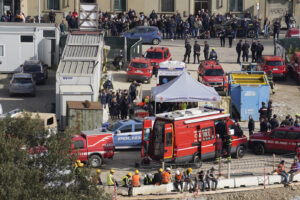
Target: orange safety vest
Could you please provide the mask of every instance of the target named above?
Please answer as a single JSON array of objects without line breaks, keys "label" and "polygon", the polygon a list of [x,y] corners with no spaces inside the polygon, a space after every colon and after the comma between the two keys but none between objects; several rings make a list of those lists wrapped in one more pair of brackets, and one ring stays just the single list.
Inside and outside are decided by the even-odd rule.
[{"label": "orange safety vest", "polygon": [[179,175],[175,175],[175,179],[177,182],[181,181],[182,175],[184,174],[180,173]]},{"label": "orange safety vest", "polygon": [[166,171],[166,173],[165,171],[162,177],[162,183],[166,183],[165,184],[170,182],[171,178],[169,172]]},{"label": "orange safety vest", "polygon": [[280,164],[279,164],[277,168],[277,173],[280,174],[282,173],[280,172],[285,170],[284,165]]},{"label": "orange safety vest", "polygon": [[140,185],[140,179],[139,175],[133,175],[132,178],[132,183],[133,187],[139,187]]}]

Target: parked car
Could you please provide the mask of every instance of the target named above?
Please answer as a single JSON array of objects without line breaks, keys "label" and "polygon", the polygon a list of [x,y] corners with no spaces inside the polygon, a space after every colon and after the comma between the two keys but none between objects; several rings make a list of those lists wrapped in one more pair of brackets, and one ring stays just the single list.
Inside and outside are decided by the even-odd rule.
[{"label": "parked car", "polygon": [[290,64],[289,66],[289,70],[293,78],[295,78],[297,81],[299,85],[300,83],[300,52],[295,52],[291,58]]},{"label": "parked car", "polygon": [[287,76],[287,67],[285,63],[285,60],[279,56],[263,56],[262,62],[258,64],[258,70],[267,72],[266,73],[267,75],[270,70],[271,70],[274,78],[281,78],[285,80]]},{"label": "parked car", "polygon": [[213,87],[218,91],[222,91],[227,92],[228,90],[228,85],[227,76],[226,76],[222,67],[219,63],[218,61],[207,60],[202,62],[201,62],[198,68],[198,81],[204,84],[205,85]]},{"label": "parked car", "polygon": [[15,73],[17,74],[13,74],[12,78],[9,84],[9,95],[11,96],[15,94],[30,94],[31,96],[35,96],[36,92],[35,86],[35,82],[31,74],[21,73]]},{"label": "parked car", "polygon": [[[113,137],[113,142],[115,149],[124,149],[137,148],[141,148],[142,138],[143,119],[135,119],[133,120],[122,120],[111,125],[106,129],[102,129],[103,132],[112,133]],[[154,122],[154,117],[148,117],[145,119],[150,119]]]},{"label": "parked car", "polygon": [[147,81],[147,83],[149,83],[151,82],[152,72],[153,66],[152,68],[151,63],[149,59],[145,58],[141,57],[143,58],[133,58],[128,66],[127,71],[127,77],[128,81],[134,80],[143,81]]},{"label": "parked car", "polygon": [[124,37],[132,39],[137,39],[141,38],[143,43],[150,43],[154,45],[158,45],[162,40],[161,37],[161,33],[160,33],[158,28],[153,26],[139,26],[137,27],[132,29],[124,33]]},{"label": "parked car", "polygon": [[150,47],[146,52],[145,57],[151,60],[151,65],[153,68],[153,74],[157,75],[158,70],[160,63],[171,59],[171,54],[169,48],[165,47]]},{"label": "parked car", "polygon": [[300,143],[300,127],[288,126],[290,127],[279,127],[274,129],[270,132],[262,132],[256,133],[250,136],[249,143],[248,141],[249,148],[253,150],[255,154],[262,155],[266,153],[267,152],[276,152],[280,153],[291,152],[295,152],[296,148],[297,148],[299,143]]},{"label": "parked car", "polygon": [[21,72],[26,73],[32,74],[33,78],[34,79],[36,83],[40,83],[44,84],[48,78],[48,72],[47,70],[48,66],[43,64],[42,63],[41,61],[37,60],[28,60],[30,61],[25,61],[25,62],[21,67]]},{"label": "parked car", "polygon": [[295,37],[300,37],[299,30],[299,28],[291,28],[293,29],[288,29],[285,36],[286,38]]}]

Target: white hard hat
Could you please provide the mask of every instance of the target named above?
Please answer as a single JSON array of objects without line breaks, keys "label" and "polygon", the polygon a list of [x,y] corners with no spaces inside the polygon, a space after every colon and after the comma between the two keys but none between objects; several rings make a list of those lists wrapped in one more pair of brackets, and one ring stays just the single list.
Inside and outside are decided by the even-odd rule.
[{"label": "white hard hat", "polygon": [[176,172],[176,175],[180,175],[180,171],[178,169]]},{"label": "white hard hat", "polygon": [[149,172],[148,176],[150,179],[154,176],[150,173]]},{"label": "white hard hat", "polygon": [[172,170],[168,167],[167,169],[166,167],[166,171],[170,171]]}]

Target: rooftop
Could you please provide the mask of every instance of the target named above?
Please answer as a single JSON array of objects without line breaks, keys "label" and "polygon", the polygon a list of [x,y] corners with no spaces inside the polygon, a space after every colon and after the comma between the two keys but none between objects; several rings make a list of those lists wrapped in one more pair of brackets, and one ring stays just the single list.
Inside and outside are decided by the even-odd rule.
[{"label": "rooftop", "polygon": [[69,109],[73,109],[90,110],[98,110],[102,109],[101,103],[99,102],[82,101],[67,101],[67,106]]},{"label": "rooftop", "polygon": [[101,41],[101,36],[97,35],[85,34],[70,34],[68,40],[68,45],[99,45],[99,44]]},{"label": "rooftop", "polygon": [[83,74],[93,74],[95,69],[96,63],[95,61],[73,61],[61,60],[58,67],[57,72],[59,74],[78,74],[76,75]]},{"label": "rooftop", "polygon": [[82,45],[67,45],[64,50],[63,55],[62,57],[65,59],[71,58],[74,59],[86,60],[87,59],[95,59],[99,54],[99,48],[98,46]]}]

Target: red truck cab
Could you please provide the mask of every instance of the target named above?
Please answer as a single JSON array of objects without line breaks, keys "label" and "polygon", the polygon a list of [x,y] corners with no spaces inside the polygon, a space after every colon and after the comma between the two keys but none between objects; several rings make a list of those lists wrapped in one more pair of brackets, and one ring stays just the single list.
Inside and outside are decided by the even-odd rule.
[{"label": "red truck cab", "polygon": [[171,54],[169,48],[165,47],[150,47],[146,52],[146,53],[145,57],[151,60],[151,65],[153,68],[153,74],[155,74],[156,76],[159,66],[160,63],[165,61],[170,60],[171,56]]},{"label": "red truck cab", "polygon": [[287,77],[287,67],[285,63],[284,59],[279,56],[263,56],[262,61],[258,66],[258,70],[267,72],[266,73],[267,75],[270,70],[271,70],[274,78],[279,78],[286,79]]},{"label": "red truck cab", "polygon": [[81,134],[75,135],[72,136],[72,144],[71,148],[72,150],[72,154],[78,153],[78,159],[83,162],[87,162],[88,161],[91,166],[94,167],[100,167],[103,163],[104,158],[113,158],[114,154],[113,138],[111,133],[103,133],[102,134],[100,130],[94,130],[90,131],[82,131]]},{"label": "red truck cab", "polygon": [[291,152],[295,152],[300,142],[300,127],[289,126],[287,127],[279,127],[274,129],[270,132],[264,132],[254,133],[254,134],[250,136],[249,142],[248,144],[249,148],[253,150],[255,154],[262,155],[267,152],[273,152],[282,153]]},{"label": "red truck cab", "polygon": [[147,81],[147,83],[149,83],[151,82],[152,72],[153,66],[152,68],[151,63],[149,59],[141,57],[137,57],[139,58],[133,58],[128,66],[127,71],[127,77],[128,81],[134,80],[141,81]]},{"label": "red truck cab", "polygon": [[205,85],[213,87],[218,91],[228,91],[228,84],[227,77],[222,67],[219,63],[218,61],[208,60],[206,60],[201,62],[198,68],[198,81],[204,84]]},{"label": "red truck cab", "polygon": [[235,123],[229,118],[229,114],[222,113],[221,110],[202,107],[200,108],[196,108],[171,112],[167,113],[157,114],[154,124],[153,129],[151,127],[151,121],[144,120],[142,139],[142,150],[141,154],[145,161],[149,157],[155,161],[159,161],[164,160],[165,162],[180,163],[194,162],[195,163],[201,164],[203,160],[210,159],[215,157],[215,153],[216,133],[220,134],[220,138],[224,138],[224,130],[232,135],[232,146],[231,153],[233,156],[238,158],[243,157],[247,146],[247,137],[242,132],[238,132]]},{"label": "red truck cab", "polygon": [[294,78],[297,80],[298,84],[300,84],[300,52],[295,52],[291,58],[290,66],[290,70],[293,77]]}]

